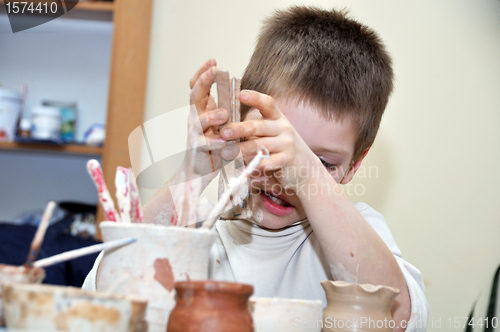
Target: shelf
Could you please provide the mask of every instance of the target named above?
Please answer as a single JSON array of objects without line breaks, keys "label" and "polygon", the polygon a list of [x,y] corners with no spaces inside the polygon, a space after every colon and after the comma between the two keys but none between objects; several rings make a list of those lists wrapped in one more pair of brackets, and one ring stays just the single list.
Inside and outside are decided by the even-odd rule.
[{"label": "shelf", "polygon": [[114,2],[104,1],[82,1],[80,0],[75,8],[77,10],[101,11],[109,12],[113,12],[114,8]]},{"label": "shelf", "polygon": [[102,155],[102,148],[84,145],[74,144],[58,145],[54,145],[29,143],[5,142],[0,142],[0,150],[22,151],[23,150],[27,151],[29,150],[34,151],[47,152],[66,153],[70,154],[91,155]]},{"label": "shelf", "polygon": [[[91,11],[112,12],[114,11],[114,2],[110,1],[84,1],[80,0],[74,10]],[[41,2],[41,3],[45,3],[47,1],[39,0],[35,0],[34,3]],[[0,0],[0,4],[4,4],[4,0]]]}]

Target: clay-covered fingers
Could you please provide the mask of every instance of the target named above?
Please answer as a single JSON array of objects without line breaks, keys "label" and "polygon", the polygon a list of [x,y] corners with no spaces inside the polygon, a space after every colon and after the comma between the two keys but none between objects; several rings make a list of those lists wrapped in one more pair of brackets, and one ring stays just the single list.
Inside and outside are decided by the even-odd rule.
[{"label": "clay-covered fingers", "polygon": [[251,90],[241,90],[239,97],[241,102],[251,107],[258,109],[264,118],[271,119],[278,119],[283,116],[283,115],[277,106],[274,99],[271,96],[264,94]]},{"label": "clay-covered fingers", "polygon": [[210,59],[200,66],[194,75],[190,80],[189,82],[190,86],[190,89],[193,89],[194,85],[201,75],[211,67],[216,66],[216,62],[214,59]]},{"label": "clay-covered fingers", "polygon": [[290,160],[290,154],[286,153],[286,142],[268,137],[264,137],[262,138],[254,139],[236,144],[229,144],[221,150],[221,155],[223,159],[230,160],[234,159],[239,155],[240,151],[247,164],[254,158],[258,151],[264,147],[271,153],[270,158],[263,159],[259,168],[262,169],[266,169],[270,167],[272,170],[285,166]]},{"label": "clay-covered fingers", "polygon": [[202,112],[206,110],[208,105],[211,98],[210,93],[211,87],[216,79],[216,72],[217,68],[215,66],[211,66],[199,76],[195,82],[191,91],[190,98],[190,103],[195,105],[198,111]]},{"label": "clay-covered fingers", "polygon": [[278,135],[282,132],[282,124],[277,121],[273,121],[262,119],[252,120],[248,121],[238,122],[229,123],[222,128],[221,133],[221,137],[227,140],[232,140],[241,138],[258,137],[266,136],[269,137],[274,137]]},{"label": "clay-covered fingers", "polygon": [[229,113],[227,110],[221,109],[217,109],[219,110],[214,110],[208,111],[199,115],[199,119],[201,126],[203,132],[206,132],[210,127],[215,126],[221,125],[227,122],[229,118]]}]

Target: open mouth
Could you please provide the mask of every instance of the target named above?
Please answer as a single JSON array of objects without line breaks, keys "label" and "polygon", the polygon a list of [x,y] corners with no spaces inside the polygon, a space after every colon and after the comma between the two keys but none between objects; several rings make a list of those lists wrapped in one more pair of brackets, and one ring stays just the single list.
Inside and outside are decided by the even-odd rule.
[{"label": "open mouth", "polygon": [[280,216],[284,216],[289,215],[295,211],[295,207],[286,201],[281,198],[274,196],[274,195],[264,191],[262,191],[261,194],[263,205],[269,212],[275,215]]},{"label": "open mouth", "polygon": [[267,197],[272,201],[275,203],[285,207],[293,206],[292,205],[285,201],[267,192],[263,191],[263,194]]}]

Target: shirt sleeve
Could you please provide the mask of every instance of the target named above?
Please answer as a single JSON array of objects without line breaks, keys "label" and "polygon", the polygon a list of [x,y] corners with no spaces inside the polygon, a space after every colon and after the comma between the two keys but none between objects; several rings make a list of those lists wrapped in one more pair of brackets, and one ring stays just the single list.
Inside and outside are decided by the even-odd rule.
[{"label": "shirt sleeve", "polygon": [[416,332],[425,331],[428,319],[429,309],[428,303],[425,294],[425,288],[421,273],[418,269],[403,259],[401,253],[387,224],[383,216],[365,203],[356,203],[355,205],[358,210],[365,219],[374,229],[386,244],[393,254],[404,276],[409,292],[411,303],[411,315],[406,327],[406,332]]}]

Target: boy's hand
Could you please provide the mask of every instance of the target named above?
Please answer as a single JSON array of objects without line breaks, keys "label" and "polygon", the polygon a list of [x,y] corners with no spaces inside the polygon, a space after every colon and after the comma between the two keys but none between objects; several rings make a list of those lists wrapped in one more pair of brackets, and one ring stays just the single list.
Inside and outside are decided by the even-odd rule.
[{"label": "boy's hand", "polygon": [[[271,155],[269,159],[263,159],[259,167],[259,171],[273,171],[275,177],[285,189],[297,190],[307,179],[308,172],[298,172],[303,167],[310,167],[316,165],[320,161],[303,140],[286,117],[278,108],[274,99],[267,95],[246,89],[240,93],[240,102],[258,110],[263,117],[259,119],[248,119],[239,123],[230,123],[221,130],[221,137],[227,140],[242,138],[252,138],[238,144],[244,157],[251,160],[261,147],[266,147]],[[222,157],[226,159],[232,159],[234,152],[227,148],[222,151]],[[305,174],[306,178],[300,175]]]},{"label": "boy's hand", "polygon": [[193,109],[190,114],[188,129],[188,149],[197,146],[197,151],[194,164],[194,172],[201,175],[209,174],[221,168],[220,150],[226,145],[226,141],[221,138],[220,135],[215,135],[210,127],[214,126],[218,126],[227,122],[229,117],[229,110],[218,109],[213,97],[210,94],[210,89],[216,79],[216,60],[210,59],[199,68],[190,81],[191,94],[190,95],[190,103]]}]

